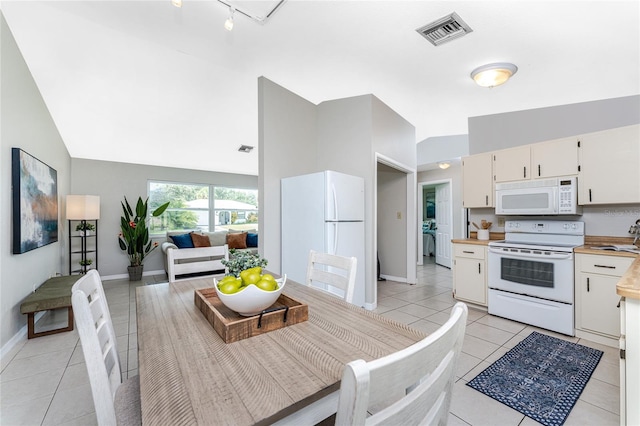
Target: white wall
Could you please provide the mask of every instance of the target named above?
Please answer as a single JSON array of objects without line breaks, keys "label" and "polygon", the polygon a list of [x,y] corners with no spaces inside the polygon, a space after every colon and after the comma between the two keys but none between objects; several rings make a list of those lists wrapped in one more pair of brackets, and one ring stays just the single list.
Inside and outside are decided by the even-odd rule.
[{"label": "white wall", "polygon": [[472,117],[468,118],[469,138],[469,154],[474,154],[550,140],[640,123],[640,95],[632,96],[519,111],[484,116]]},{"label": "white wall", "polygon": [[[259,165],[259,197],[260,215],[259,219],[260,239],[260,254],[269,261],[267,268],[277,273],[281,273],[281,253],[280,182],[281,178],[319,171],[316,165],[316,132],[317,125],[316,106],[264,77],[260,77],[258,81],[259,141],[260,148]],[[301,232],[304,232],[304,223],[300,223]]]},{"label": "white wall", "polygon": [[[19,313],[20,302],[32,291],[34,285],[38,286],[55,273],[63,271],[66,248],[64,237],[67,231],[64,216],[64,201],[70,185],[70,157],[64,144],[7,25],[3,15],[0,20],[1,41],[0,96],[0,120],[2,124],[0,132],[0,171],[1,198],[0,207],[0,290],[0,347],[4,348],[11,339],[15,337],[26,324],[26,316]],[[11,147],[20,148],[57,170],[59,224],[58,229],[59,241],[23,254],[15,255],[11,253],[12,224],[11,175]]]},{"label": "white wall", "polygon": [[422,141],[417,144],[417,165],[431,164],[462,157],[469,155],[469,136],[465,134],[459,135],[441,136],[428,138]]},{"label": "white wall", "polygon": [[[263,256],[269,260],[269,265],[280,265],[280,181],[282,177],[310,173],[328,169],[363,177],[365,181],[365,224],[367,303],[375,303],[376,261],[373,245],[375,230],[374,216],[376,151],[415,168],[415,131],[413,126],[372,95],[366,95],[324,102],[316,106],[261,76],[258,82],[259,92],[259,132],[260,144],[259,177],[261,214],[260,233],[266,233]],[[415,217],[415,196],[410,201],[408,221],[412,212]],[[301,223],[301,233],[305,229]],[[417,256],[412,252],[412,260]]]}]

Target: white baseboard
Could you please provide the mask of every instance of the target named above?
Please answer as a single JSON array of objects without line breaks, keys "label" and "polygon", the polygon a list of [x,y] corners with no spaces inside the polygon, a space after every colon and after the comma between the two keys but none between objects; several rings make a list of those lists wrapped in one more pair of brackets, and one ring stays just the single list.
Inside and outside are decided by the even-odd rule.
[{"label": "white baseboard", "polygon": [[[117,275],[101,276],[102,281],[103,280],[111,280],[124,279],[128,279],[130,275],[126,274],[115,274]],[[166,274],[166,271],[162,270],[157,270],[153,271],[149,271],[143,272],[143,276],[149,276]]]},{"label": "white baseboard", "polygon": [[[26,324],[6,343],[4,344],[0,350],[0,359],[5,359],[5,357],[10,355],[12,350],[18,345],[21,341],[26,340],[28,328],[27,324]],[[42,311],[35,314],[34,318],[34,322],[38,321],[45,315],[46,311]],[[2,364],[4,367],[4,362]]]},{"label": "white baseboard", "polygon": [[398,277],[382,274],[381,273],[381,277],[386,279],[387,280],[404,283],[407,283],[407,278],[405,277]]}]

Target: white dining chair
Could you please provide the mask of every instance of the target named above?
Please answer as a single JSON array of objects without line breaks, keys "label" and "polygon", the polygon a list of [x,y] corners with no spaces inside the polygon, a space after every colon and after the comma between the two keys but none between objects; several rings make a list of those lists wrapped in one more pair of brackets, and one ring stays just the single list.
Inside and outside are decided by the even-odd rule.
[{"label": "white dining chair", "polygon": [[368,362],[361,359],[353,361],[346,365],[342,378],[335,425],[384,425],[446,424],[449,411],[456,364],[463,342],[468,311],[464,303],[458,302],[452,309],[449,320],[436,331],[420,341],[402,350],[381,358]]},{"label": "white dining chair", "polygon": [[306,277],[306,285],[325,289],[326,285],[340,289],[344,294],[343,299],[351,304],[354,296],[357,261],[357,257],[346,257],[318,252],[311,250],[309,256],[308,267]]},{"label": "white dining chair", "polygon": [[90,382],[98,425],[141,425],[139,376],[123,381],[115,334],[100,276],[96,270],[91,270],[83,276],[72,286],[72,305],[77,329],[79,334]]}]

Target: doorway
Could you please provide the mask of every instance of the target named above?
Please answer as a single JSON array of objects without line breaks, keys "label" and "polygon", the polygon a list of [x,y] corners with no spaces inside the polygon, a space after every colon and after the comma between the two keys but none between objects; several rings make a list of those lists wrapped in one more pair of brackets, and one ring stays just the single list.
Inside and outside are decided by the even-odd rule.
[{"label": "doorway", "polygon": [[[379,255],[380,267],[380,277],[388,280],[410,284],[415,284],[417,267],[415,262],[416,244],[415,224],[416,220],[415,196],[416,188],[416,170],[376,152],[376,164],[374,196],[374,262]],[[377,269],[377,261],[372,265]],[[377,300],[377,284],[376,286],[376,302]]]},{"label": "doorway", "polygon": [[452,197],[452,183],[450,178],[445,180],[418,183],[418,218],[419,222],[418,231],[418,256],[417,263],[421,266],[424,262],[424,257],[435,257],[435,263],[451,269],[452,262],[451,249],[451,243],[453,224]]}]

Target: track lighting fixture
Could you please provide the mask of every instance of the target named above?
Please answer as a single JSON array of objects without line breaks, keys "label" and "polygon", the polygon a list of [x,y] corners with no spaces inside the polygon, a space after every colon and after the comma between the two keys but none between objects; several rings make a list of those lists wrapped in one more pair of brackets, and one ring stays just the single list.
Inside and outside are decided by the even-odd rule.
[{"label": "track lighting fixture", "polygon": [[230,31],[233,29],[234,23],[234,17],[235,9],[232,7],[229,8],[230,14],[229,18],[225,21],[224,26],[225,29],[229,31]]}]

